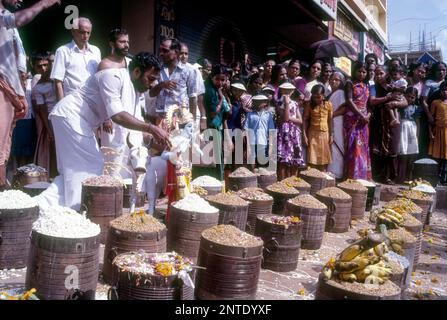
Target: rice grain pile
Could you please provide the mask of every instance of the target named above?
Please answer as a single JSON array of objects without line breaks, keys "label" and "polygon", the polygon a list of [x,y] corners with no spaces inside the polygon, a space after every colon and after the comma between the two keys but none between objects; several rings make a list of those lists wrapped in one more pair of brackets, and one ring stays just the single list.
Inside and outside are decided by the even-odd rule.
[{"label": "rice grain pile", "polygon": [[399,229],[395,229],[387,230],[387,234],[392,243],[396,243],[401,245],[404,244],[412,244],[416,242],[417,240],[413,235],[404,229],[402,228],[397,228]]},{"label": "rice grain pile", "polygon": [[33,230],[41,234],[54,237],[73,239],[80,239],[93,237],[100,234],[100,229],[99,225],[93,223],[83,215],[78,213],[72,209],[58,206],[41,209],[39,218],[33,225]]},{"label": "rice grain pile", "polygon": [[267,170],[268,169],[263,168],[259,168],[254,170],[256,175],[261,176],[267,176],[276,175],[276,172]]},{"label": "rice grain pile", "polygon": [[288,202],[296,206],[308,208],[313,209],[327,209],[326,205],[310,195],[302,195],[295,198],[288,200]]},{"label": "rice grain pile", "polygon": [[193,212],[206,213],[218,213],[219,211],[218,209],[212,206],[206,201],[196,194],[191,194],[189,195],[183,199],[173,204],[174,207],[181,210]]},{"label": "rice grain pile", "polygon": [[143,214],[145,215],[124,215],[110,222],[110,224],[114,229],[131,232],[152,233],[160,231],[166,228],[164,224],[160,223],[157,219],[149,215]]},{"label": "rice grain pile", "polygon": [[366,180],[360,179],[356,179],[355,181],[359,182],[361,184],[365,187],[377,187],[375,186],[377,185],[372,182]]},{"label": "rice grain pile", "polygon": [[226,193],[223,193],[219,194],[206,197],[206,200],[212,202],[224,205],[245,207],[249,205],[249,202],[248,202],[244,200],[240,197],[235,194]]},{"label": "rice grain pile", "polygon": [[383,285],[375,284],[364,284],[356,282],[351,283],[349,282],[338,282],[333,280],[329,280],[328,283],[332,286],[345,290],[352,292],[358,293],[358,294],[374,296],[381,297],[397,295],[401,292],[400,288],[397,285],[390,281],[386,281]]},{"label": "rice grain pile", "polygon": [[234,178],[247,177],[251,177],[256,176],[255,174],[246,168],[245,167],[241,167],[239,168],[229,175],[229,177]]},{"label": "rice grain pile", "polygon": [[366,192],[369,190],[359,182],[355,180],[354,180],[349,179],[339,184],[338,187],[343,188],[349,190]]},{"label": "rice grain pile", "polygon": [[316,178],[322,178],[326,179],[327,177],[327,175],[320,171],[316,169],[312,168],[309,169],[304,171],[303,171],[299,174],[303,175]]},{"label": "rice grain pile", "polygon": [[202,197],[204,197],[208,195],[208,191],[202,187],[201,186],[193,185],[192,186],[192,193],[194,193]]},{"label": "rice grain pile", "polygon": [[414,190],[405,190],[401,192],[401,194],[402,196],[409,199],[420,200],[430,201],[433,200],[432,196],[429,195],[420,191]]},{"label": "rice grain pile", "polygon": [[317,192],[317,195],[336,199],[345,200],[351,199],[351,196],[342,190],[336,187],[329,187],[331,188],[326,188]]},{"label": "rice grain pile", "polygon": [[37,201],[31,197],[29,195],[17,190],[9,190],[0,193],[0,210],[3,209],[11,210],[16,209],[24,209],[38,207]]},{"label": "rice grain pile", "polygon": [[280,216],[276,216],[272,215],[274,216],[269,216],[261,217],[262,220],[272,224],[279,225],[283,225],[287,227],[293,225],[298,225],[301,221],[299,217],[285,216],[286,217]]},{"label": "rice grain pile", "polygon": [[82,184],[86,186],[103,187],[118,187],[123,186],[123,182],[111,176],[105,175],[101,175],[103,176],[94,177],[86,179]]},{"label": "rice grain pile", "polygon": [[282,181],[281,182],[286,185],[291,187],[298,188],[311,188],[311,185],[307,182],[301,178],[293,176],[294,177],[287,178]]},{"label": "rice grain pile", "polygon": [[253,236],[247,233],[246,233],[235,227],[230,225],[219,225],[206,230],[202,234],[203,237],[208,240],[223,245],[235,247],[255,247],[263,245],[263,241],[259,238]]},{"label": "rice grain pile", "polygon": [[288,185],[281,182],[277,182],[267,187],[266,189],[269,191],[277,193],[292,195],[298,195],[299,193],[299,191],[293,187],[289,186]]},{"label": "rice grain pile", "polygon": [[221,182],[215,178],[210,176],[202,176],[193,180],[192,183],[193,186],[208,187],[214,187],[219,188],[217,187],[222,187],[222,182]]},{"label": "rice grain pile", "polygon": [[421,226],[422,223],[420,221],[410,214],[405,213],[401,216],[403,216],[404,220],[402,223],[402,226],[405,227],[416,227]]},{"label": "rice grain pile", "polygon": [[245,200],[252,200],[269,201],[273,201],[273,197],[263,192],[263,190],[259,188],[245,188],[245,189],[238,191],[237,194],[240,197]]}]

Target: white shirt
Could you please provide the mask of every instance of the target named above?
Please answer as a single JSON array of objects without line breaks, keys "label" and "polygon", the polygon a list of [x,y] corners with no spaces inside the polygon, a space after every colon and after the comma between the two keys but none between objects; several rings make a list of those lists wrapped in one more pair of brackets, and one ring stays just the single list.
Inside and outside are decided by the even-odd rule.
[{"label": "white shirt", "polygon": [[63,82],[64,94],[68,95],[77,89],[86,82],[88,78],[96,73],[99,64],[101,60],[101,51],[95,46],[88,44],[87,49],[84,53],[81,51],[73,40],[73,41],[57,49],[51,75],[51,79],[58,80]]},{"label": "white shirt", "polygon": [[196,87],[197,96],[199,96],[205,94],[205,87],[203,78],[202,74],[199,69],[199,68],[189,63],[185,63],[188,67],[193,69],[195,73],[196,78],[195,82],[196,80],[197,89]]},{"label": "white shirt", "polygon": [[6,81],[14,90],[17,95],[25,96],[21,83],[18,70],[19,66],[19,60],[21,49],[19,39],[16,29],[16,23],[14,14],[5,9],[0,9],[0,77],[3,77]]},{"label": "white shirt", "polygon": [[45,105],[46,106],[50,114],[57,102],[55,83],[51,80],[50,82],[38,83],[33,87],[32,92],[32,98],[38,106]]},{"label": "white shirt", "polygon": [[89,136],[94,136],[94,130],[98,127],[105,121],[111,118],[115,115],[124,111],[132,113],[128,108],[136,105],[136,94],[127,69],[123,68],[119,69],[108,69],[101,71],[90,77],[82,87],[60,101],[54,108],[49,117],[53,117],[57,116],[65,118],[74,131],[82,135]]}]

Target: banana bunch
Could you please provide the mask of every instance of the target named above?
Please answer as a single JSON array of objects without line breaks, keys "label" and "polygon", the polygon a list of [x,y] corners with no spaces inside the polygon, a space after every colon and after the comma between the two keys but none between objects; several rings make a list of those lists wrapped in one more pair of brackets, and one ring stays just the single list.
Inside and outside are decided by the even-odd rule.
[{"label": "banana bunch", "polygon": [[378,226],[379,225],[383,224],[389,229],[396,229],[400,227],[404,221],[404,217],[400,214],[394,210],[386,208],[377,214],[377,218],[376,222]]},{"label": "banana bunch", "polygon": [[325,265],[322,272],[324,281],[335,278],[345,282],[356,282],[365,283],[382,284],[392,275],[392,271],[385,263],[385,255],[388,251],[388,247],[385,243],[384,235],[367,232],[365,237],[354,243],[341,252],[337,259],[333,258]]},{"label": "banana bunch", "polygon": [[426,185],[432,187],[431,183],[427,181],[420,178],[416,179],[415,180],[410,182],[410,188],[412,188],[422,185]]}]

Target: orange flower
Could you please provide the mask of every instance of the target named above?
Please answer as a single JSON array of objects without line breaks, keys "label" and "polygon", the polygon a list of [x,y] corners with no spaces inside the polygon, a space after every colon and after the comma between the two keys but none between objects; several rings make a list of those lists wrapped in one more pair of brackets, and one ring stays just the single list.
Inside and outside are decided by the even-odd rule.
[{"label": "orange flower", "polygon": [[298,295],[304,296],[306,292],[304,288],[302,288],[298,291]]},{"label": "orange flower", "polygon": [[173,269],[172,265],[169,263],[157,263],[155,267],[156,271],[161,275],[165,277],[172,275]]}]

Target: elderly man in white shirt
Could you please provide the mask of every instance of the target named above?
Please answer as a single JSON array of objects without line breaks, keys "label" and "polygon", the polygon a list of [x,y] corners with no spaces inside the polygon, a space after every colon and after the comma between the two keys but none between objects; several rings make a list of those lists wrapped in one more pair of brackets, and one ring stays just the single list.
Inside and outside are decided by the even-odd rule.
[{"label": "elderly man in white shirt", "polygon": [[41,207],[56,205],[70,207],[76,210],[80,209],[82,182],[89,177],[102,175],[104,167],[104,160],[95,136],[95,131],[105,120],[110,119],[114,122],[129,129],[150,133],[162,143],[170,145],[167,133],[155,126],[138,120],[129,113],[129,109],[137,104],[137,98],[135,90],[141,93],[147,91],[151,83],[158,78],[161,66],[157,58],[149,53],[140,53],[133,58],[128,70],[124,68],[116,68],[103,70],[90,77],[82,87],[60,101],[54,108],[49,117],[54,129],[57,154],[58,171],[61,175],[57,177],[52,185],[36,199]]},{"label": "elderly man in white shirt", "polygon": [[83,17],[74,20],[72,32],[73,40],[69,43],[57,49],[51,75],[51,79],[55,80],[57,96],[59,101],[63,98],[82,86],[88,78],[96,73],[99,64],[101,60],[101,52],[96,46],[89,44],[92,28],[92,24],[89,19]]},{"label": "elderly man in white shirt", "polygon": [[26,25],[32,21],[39,13],[57,3],[61,0],[41,0],[29,8],[15,12],[20,6],[22,1],[18,0],[1,0],[0,3],[0,192],[6,185],[6,163],[10,155],[11,143],[11,134],[15,124],[15,112],[22,115],[26,114],[27,105],[19,74],[19,70],[24,71],[23,59],[24,55],[23,48],[17,29]]}]

